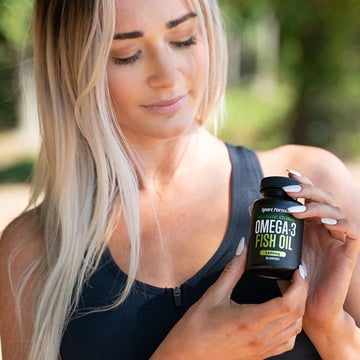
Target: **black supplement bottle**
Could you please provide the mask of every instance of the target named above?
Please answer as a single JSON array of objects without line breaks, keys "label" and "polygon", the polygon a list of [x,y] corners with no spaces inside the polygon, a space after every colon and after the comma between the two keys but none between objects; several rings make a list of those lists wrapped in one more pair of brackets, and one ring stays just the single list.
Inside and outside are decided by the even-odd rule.
[{"label": "black supplement bottle", "polygon": [[266,278],[277,279],[290,279],[293,273],[299,266],[301,260],[301,256],[303,232],[303,220],[294,218],[286,209],[293,206],[302,205],[300,202],[288,196],[282,188],[285,186],[300,184],[294,179],[276,176],[262,178],[260,188],[263,197],[254,202],[251,212],[251,219],[247,263],[247,271]]}]

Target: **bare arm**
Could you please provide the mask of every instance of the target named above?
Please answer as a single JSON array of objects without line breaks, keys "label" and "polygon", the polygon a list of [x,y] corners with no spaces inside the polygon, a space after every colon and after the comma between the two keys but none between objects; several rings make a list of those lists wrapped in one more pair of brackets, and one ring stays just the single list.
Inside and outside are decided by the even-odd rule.
[{"label": "bare arm", "polygon": [[[309,178],[314,185],[328,193],[333,199],[333,204],[341,210],[342,216],[349,219],[357,229],[360,229],[360,185],[345,166],[342,161],[328,151],[319,148],[293,145],[286,145],[270,151],[260,152],[258,154],[265,176],[276,175],[287,175],[286,169],[294,169]],[[360,308],[359,304],[360,294],[360,256],[358,256],[349,287],[344,305],[345,310],[353,317],[359,327],[360,325]],[[295,198],[299,194],[293,194]]]},{"label": "bare arm", "polygon": [[[306,219],[306,230],[303,257],[308,267],[309,277],[309,292],[303,325],[306,332],[324,360],[341,359],[358,359],[360,352],[360,309],[359,305],[360,291],[360,261],[359,257],[360,237],[360,189],[359,185],[342,162],[337,157],[325,150],[317,148],[292,145],[287,145],[268,152],[259,153],[259,157],[265,176],[274,175],[286,175],[286,169],[294,169],[307,176],[299,177],[293,176],[302,183],[302,190],[297,193],[289,193],[290,196],[306,199],[306,210],[293,216]],[[321,224],[322,217],[337,219],[336,225]]]},{"label": "bare arm", "polygon": [[[332,154],[324,150],[306,147],[301,149],[301,161],[293,161],[301,165],[299,171],[307,175],[302,177],[295,176],[301,183],[302,191],[290,194],[291,196],[305,198],[305,210],[293,216],[306,219],[303,257],[309,268],[309,292],[304,319],[304,328],[324,360],[338,359],[340,353],[342,359],[353,359],[358,357],[360,353],[360,312],[358,299],[360,294],[359,272],[360,268],[359,254],[360,244],[360,188],[342,162]],[[330,223],[325,220],[330,218]]]}]

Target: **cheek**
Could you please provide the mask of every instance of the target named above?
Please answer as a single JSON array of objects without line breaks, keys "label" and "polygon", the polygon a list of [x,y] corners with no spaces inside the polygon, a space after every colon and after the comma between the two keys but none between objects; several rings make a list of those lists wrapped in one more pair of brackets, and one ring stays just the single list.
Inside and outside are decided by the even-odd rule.
[{"label": "cheek", "polygon": [[201,51],[198,57],[198,68],[200,69],[199,73],[203,76],[206,77],[208,72],[209,64],[209,57],[208,53],[204,50],[202,51]]},{"label": "cheek", "polygon": [[192,66],[194,78],[199,79],[203,79],[204,81],[207,76],[209,63],[209,58],[208,54],[204,45],[202,44],[202,45],[197,47],[194,51],[193,58],[193,66]]},{"label": "cheek", "polygon": [[130,103],[134,93],[135,88],[134,79],[128,76],[121,76],[117,73],[110,70],[108,73],[108,83],[109,91],[113,106],[117,113],[121,110],[127,109],[125,105]]},{"label": "cheek", "polygon": [[121,111],[124,110],[124,105],[123,107],[125,97],[122,89],[120,87],[120,89],[115,85],[113,86],[109,85],[110,95],[113,108],[118,118],[119,116]]},{"label": "cheek", "polygon": [[202,93],[204,91],[206,83],[207,83],[208,75],[209,59],[207,54],[204,49],[201,51],[197,51],[193,58],[192,64],[190,68],[191,72],[189,76],[193,82],[194,86]]}]

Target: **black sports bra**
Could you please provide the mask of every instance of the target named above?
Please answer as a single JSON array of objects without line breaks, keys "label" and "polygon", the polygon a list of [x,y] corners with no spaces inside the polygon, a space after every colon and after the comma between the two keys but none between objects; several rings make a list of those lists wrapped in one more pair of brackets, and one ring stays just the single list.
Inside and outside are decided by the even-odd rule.
[{"label": "black sports bra", "polygon": [[[249,206],[259,195],[259,185],[262,173],[258,160],[254,152],[244,148],[228,145],[232,166],[232,195],[231,216],[224,240],[208,263],[192,277],[178,288],[160,288],[136,281],[128,298],[122,305],[112,310],[97,312],[88,312],[92,309],[106,306],[113,303],[122,290],[127,276],[115,263],[108,249],[104,253],[99,267],[83,290],[78,309],[65,330],[60,348],[62,360],[93,360],[148,359],[156,349],[170,330],[182,316],[203,294],[206,290],[217,278],[228,262],[233,258],[239,239],[243,236],[247,237],[249,225]],[[256,277],[245,273],[235,288],[232,295],[233,300],[239,303],[260,303],[281,295],[276,282]],[[321,359],[306,334],[302,332],[297,338],[295,348],[291,351],[272,358],[274,359]]]}]

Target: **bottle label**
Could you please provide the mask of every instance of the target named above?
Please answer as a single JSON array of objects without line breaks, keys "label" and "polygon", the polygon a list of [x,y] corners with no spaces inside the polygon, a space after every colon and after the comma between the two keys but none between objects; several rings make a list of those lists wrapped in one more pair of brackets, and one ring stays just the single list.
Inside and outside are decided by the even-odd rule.
[{"label": "bottle label", "polygon": [[248,268],[265,267],[275,267],[284,269],[295,270],[298,266],[300,261],[303,230],[303,221],[295,218],[287,212],[286,208],[274,206],[261,206],[254,204],[252,221],[251,223],[249,243]]}]

